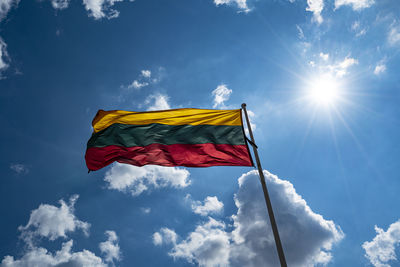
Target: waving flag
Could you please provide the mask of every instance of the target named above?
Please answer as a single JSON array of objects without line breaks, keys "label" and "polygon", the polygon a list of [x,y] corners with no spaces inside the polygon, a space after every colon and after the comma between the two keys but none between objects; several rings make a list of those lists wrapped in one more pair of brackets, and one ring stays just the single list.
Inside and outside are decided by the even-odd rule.
[{"label": "waving flag", "polygon": [[85,158],[88,169],[94,171],[102,168],[115,161],[140,166],[150,164],[154,165],[169,166],[203,167],[218,166],[254,166],[245,139],[240,109],[232,110],[214,110],[185,108],[179,109],[145,112],[133,112],[117,110],[109,111],[99,110],[92,122],[94,131],[88,142]]}]

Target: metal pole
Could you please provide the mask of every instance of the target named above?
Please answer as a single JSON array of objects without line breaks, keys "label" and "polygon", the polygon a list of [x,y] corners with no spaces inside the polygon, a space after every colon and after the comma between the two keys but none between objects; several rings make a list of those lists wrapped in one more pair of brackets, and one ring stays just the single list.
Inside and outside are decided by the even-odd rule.
[{"label": "metal pole", "polygon": [[246,108],[246,104],[244,102],[241,106],[244,112],[249,132],[251,140],[253,144],[251,144],[253,148],[254,154],[256,161],[262,187],[269,215],[271,225],[279,257],[280,261],[282,267],[287,267],[287,266],[278,230],[274,215],[272,206],[266,185],[265,178],[262,169],[258,154],[257,148],[253,135],[251,127]]}]

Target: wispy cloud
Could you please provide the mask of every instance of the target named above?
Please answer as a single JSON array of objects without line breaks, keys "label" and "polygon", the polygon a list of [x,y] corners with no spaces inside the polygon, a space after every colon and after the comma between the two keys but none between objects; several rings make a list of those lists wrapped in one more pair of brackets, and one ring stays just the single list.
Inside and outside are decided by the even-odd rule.
[{"label": "wispy cloud", "polygon": [[[53,8],[55,9],[59,9],[60,10],[68,8],[70,1],[71,0],[50,0]],[[45,0],[41,0],[39,1],[43,1]]]},{"label": "wispy cloud", "polygon": [[380,62],[375,66],[374,73],[374,74],[378,76],[379,75],[385,72],[386,70],[386,64],[384,62]]},{"label": "wispy cloud", "polygon": [[356,21],[352,24],[351,29],[352,31],[356,33],[356,37],[358,37],[362,36],[366,34],[367,30],[366,28],[361,27],[361,25],[360,21]]},{"label": "wispy cloud", "polygon": [[[160,80],[157,78],[153,78],[152,80],[152,72],[149,70],[141,70],[140,75],[130,84],[125,88],[131,88],[140,89],[149,85],[152,83],[156,83]],[[123,88],[126,86],[120,86]],[[160,68],[161,70],[163,69],[161,68]]]},{"label": "wispy cloud", "polygon": [[[0,36],[0,73],[8,68],[8,66],[9,66],[7,62],[9,61],[9,57],[7,51],[7,46],[6,44]],[[0,77],[1,79],[1,75]]]},{"label": "wispy cloud", "polygon": [[371,263],[373,265],[377,267],[387,267],[391,266],[388,262],[397,260],[395,251],[395,247],[400,244],[400,220],[390,225],[386,232],[375,225],[375,230],[377,234],[372,241],[368,241],[364,242],[362,246],[365,251],[365,256]]},{"label": "wispy cloud", "polygon": [[373,0],[335,0],[335,9],[345,5],[351,6],[354,10],[360,10],[371,6],[376,2]]},{"label": "wispy cloud", "polygon": [[21,0],[0,0],[0,22],[6,17],[8,13],[11,9],[12,8],[17,6],[20,1]]},{"label": "wispy cloud", "polygon": [[217,6],[222,5],[229,5],[236,4],[237,7],[243,12],[248,12],[251,10],[248,8],[247,1],[248,0],[214,0],[214,4]]},{"label": "wispy cloud", "polygon": [[10,165],[10,169],[17,173],[18,174],[25,174],[29,173],[29,169],[28,166],[25,165],[20,163],[14,163]]},{"label": "wispy cloud", "polygon": [[305,39],[305,37],[304,33],[302,29],[299,25],[296,24],[296,28],[298,32],[298,35],[299,39]]},{"label": "wispy cloud", "polygon": [[390,26],[389,28],[388,39],[389,44],[393,46],[396,45],[400,44],[400,23],[396,22],[393,22]]}]

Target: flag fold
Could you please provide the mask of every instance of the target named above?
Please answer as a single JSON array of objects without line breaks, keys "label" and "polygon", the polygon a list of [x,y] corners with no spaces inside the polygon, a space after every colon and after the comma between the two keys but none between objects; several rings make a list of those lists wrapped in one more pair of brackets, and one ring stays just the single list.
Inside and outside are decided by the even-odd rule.
[{"label": "flag fold", "polygon": [[109,111],[99,110],[92,122],[94,131],[88,142],[85,158],[88,169],[94,171],[102,168],[115,161],[140,166],[149,165],[199,167],[222,166],[253,166],[253,164],[245,138],[240,109],[232,110],[213,110],[187,108],[179,109],[144,112],[133,112],[117,110]]}]

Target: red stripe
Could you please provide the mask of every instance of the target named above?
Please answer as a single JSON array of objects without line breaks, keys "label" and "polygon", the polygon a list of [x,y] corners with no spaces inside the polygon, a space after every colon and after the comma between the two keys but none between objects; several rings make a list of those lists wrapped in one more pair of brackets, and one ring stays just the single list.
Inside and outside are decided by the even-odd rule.
[{"label": "red stripe", "polygon": [[253,166],[248,150],[246,145],[213,144],[209,143],[207,144],[193,144],[195,145],[181,144],[166,145],[158,144],[151,144],[147,146],[123,147],[119,146],[93,147],[87,149],[85,157],[88,169],[94,171],[102,168],[116,161],[123,163],[131,164],[137,166],[150,165],[173,166],[200,167],[221,166]]}]

